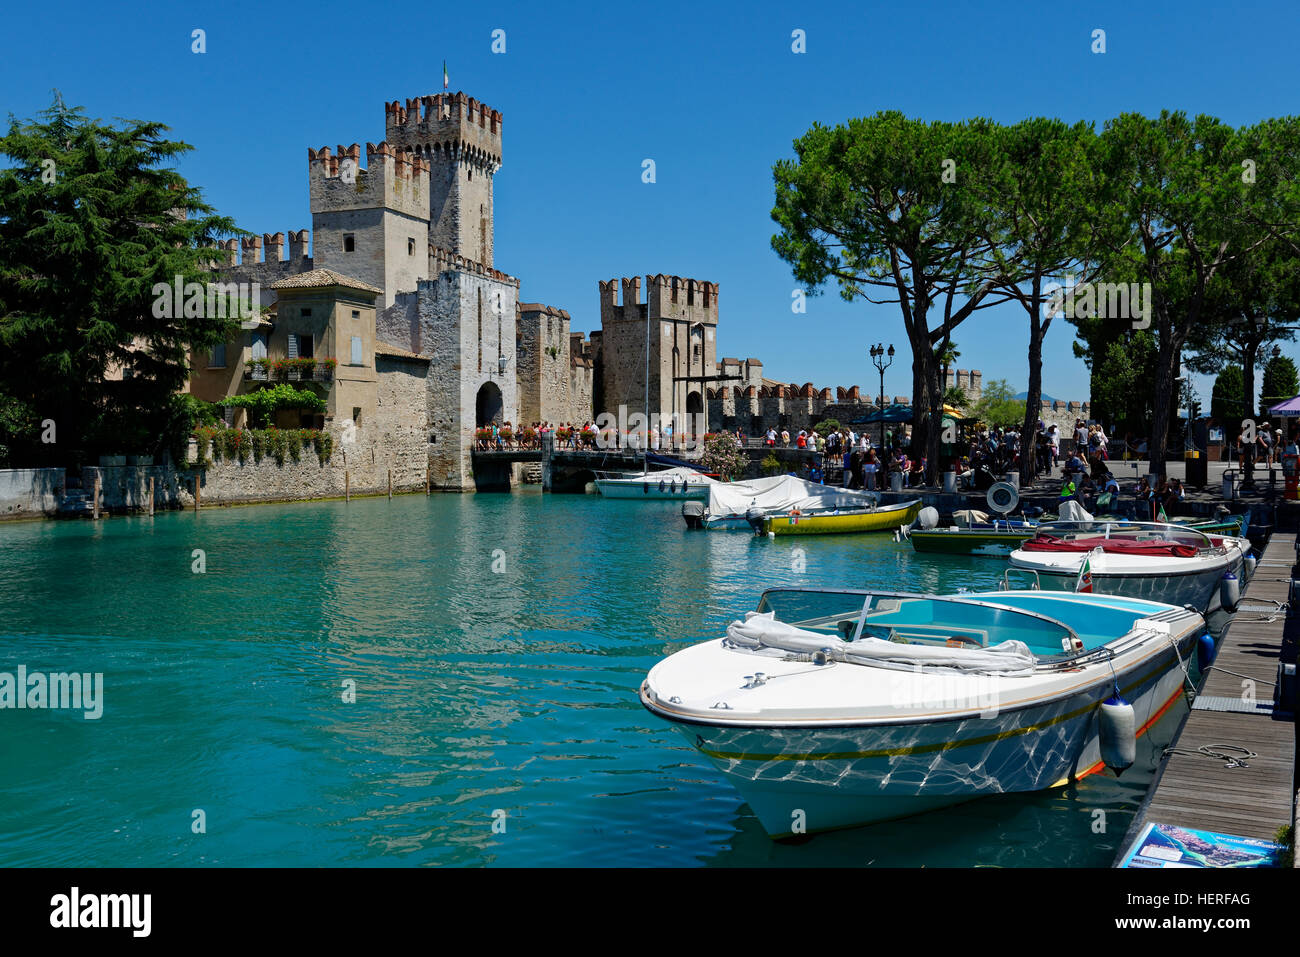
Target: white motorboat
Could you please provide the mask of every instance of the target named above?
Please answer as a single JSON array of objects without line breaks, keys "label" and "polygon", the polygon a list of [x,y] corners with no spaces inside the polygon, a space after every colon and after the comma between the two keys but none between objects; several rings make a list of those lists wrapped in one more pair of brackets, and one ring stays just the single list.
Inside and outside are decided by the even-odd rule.
[{"label": "white motorboat", "polygon": [[1180,697],[1188,660],[1206,624],[1201,616],[1186,609],[1121,597],[1028,590],[942,596],[856,591],[775,589],[764,594],[756,612],[728,626],[727,636],[678,651],[651,669],[639,691],[648,710],[669,722],[735,785],[772,838],[865,824],[923,812],[989,794],[1042,790],[1133,760],[1136,740]]},{"label": "white motorboat", "polygon": [[751,480],[714,484],[708,491],[708,505],[702,519],[703,528],[753,532],[756,523],[770,516],[789,516],[794,513],[803,516],[829,515],[847,512],[869,512],[879,505],[879,495],[808,481],[789,474]]},{"label": "white motorboat", "polygon": [[1009,557],[1012,567],[1034,574],[1036,583],[1044,589],[1075,591],[1089,587],[1082,579],[1089,578],[1091,591],[1189,606],[1204,614],[1221,607],[1221,582],[1230,572],[1240,583],[1251,546],[1248,539],[1208,533],[1176,524],[1097,520],[1089,522],[1045,523]]},{"label": "white motorboat", "polygon": [[660,499],[706,499],[710,488],[718,483],[715,477],[690,468],[677,467],[667,469],[634,473],[598,472],[595,483],[600,494],[612,498]]}]

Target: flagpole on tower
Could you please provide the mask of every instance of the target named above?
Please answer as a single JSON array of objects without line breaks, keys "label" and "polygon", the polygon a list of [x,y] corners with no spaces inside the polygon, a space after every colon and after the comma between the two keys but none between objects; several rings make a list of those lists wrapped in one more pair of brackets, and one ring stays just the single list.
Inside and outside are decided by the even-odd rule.
[{"label": "flagpole on tower", "polygon": [[449,84],[449,80],[446,62],[444,59],[443,70],[443,83],[444,92],[448,91]]}]

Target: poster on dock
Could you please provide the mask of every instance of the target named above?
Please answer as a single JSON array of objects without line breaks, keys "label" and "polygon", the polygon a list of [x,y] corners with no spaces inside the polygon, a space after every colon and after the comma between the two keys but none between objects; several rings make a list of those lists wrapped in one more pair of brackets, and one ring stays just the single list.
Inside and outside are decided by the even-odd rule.
[{"label": "poster on dock", "polygon": [[1151,822],[1147,824],[1127,852],[1120,866],[1124,868],[1175,868],[1276,867],[1280,846],[1271,842]]}]

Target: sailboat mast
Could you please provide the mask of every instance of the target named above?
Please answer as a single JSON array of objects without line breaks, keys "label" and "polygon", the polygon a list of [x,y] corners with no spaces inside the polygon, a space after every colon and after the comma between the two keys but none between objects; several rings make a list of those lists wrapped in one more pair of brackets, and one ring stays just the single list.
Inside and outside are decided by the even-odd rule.
[{"label": "sailboat mast", "polygon": [[[648,448],[650,415],[649,402],[649,387],[650,343],[650,326],[652,319],[649,308],[647,308],[645,346],[645,411],[646,433],[642,440],[643,462],[643,474],[648,473]],[[649,296],[647,292],[647,302],[649,302]]]}]

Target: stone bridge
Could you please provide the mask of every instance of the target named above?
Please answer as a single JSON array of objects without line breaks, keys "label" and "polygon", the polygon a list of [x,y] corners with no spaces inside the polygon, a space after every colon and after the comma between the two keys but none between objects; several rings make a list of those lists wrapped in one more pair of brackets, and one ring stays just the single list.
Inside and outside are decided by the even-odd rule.
[{"label": "stone bridge", "polygon": [[627,448],[590,450],[556,449],[553,434],[544,434],[540,449],[519,449],[484,451],[472,450],[472,464],[476,488],[481,491],[506,491],[510,489],[512,465],[516,463],[541,462],[543,492],[571,490],[582,491],[589,478],[583,474],[599,471],[641,471],[643,460],[641,451]]}]

